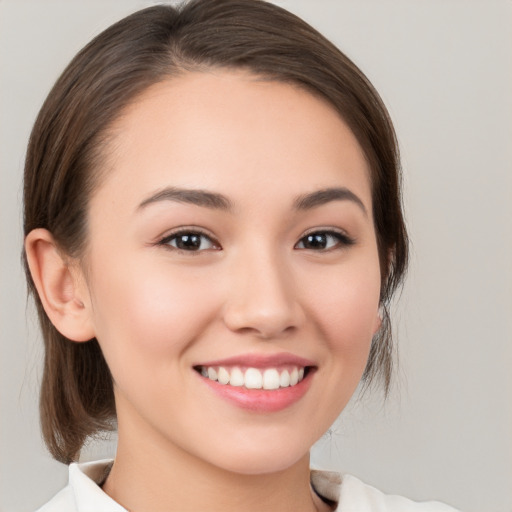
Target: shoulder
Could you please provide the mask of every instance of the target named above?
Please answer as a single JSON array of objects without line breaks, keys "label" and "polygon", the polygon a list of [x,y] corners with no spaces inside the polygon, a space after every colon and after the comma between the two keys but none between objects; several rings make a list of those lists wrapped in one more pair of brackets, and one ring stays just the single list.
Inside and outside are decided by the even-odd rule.
[{"label": "shoulder", "polygon": [[375,488],[364,483],[352,475],[343,475],[340,493],[340,503],[339,508],[345,512],[453,512],[457,512],[454,508],[436,501],[420,502],[415,502],[402,496],[392,495],[387,495]]},{"label": "shoulder", "polygon": [[68,485],[57,494],[47,503],[38,509],[36,512],[77,512],[73,492],[70,486]]},{"label": "shoulder", "polygon": [[104,460],[95,462],[79,464],[71,464],[69,468],[69,482],[67,486],[57,494],[47,503],[35,512],[126,512],[126,510],[104,493],[100,486],[109,470],[112,464],[112,460]]},{"label": "shoulder", "polygon": [[416,502],[401,496],[385,494],[377,489],[364,483],[354,476],[347,474],[342,475],[332,472],[312,471],[312,484],[317,492],[328,499],[338,503],[336,510],[346,512],[458,512],[454,508],[436,501]]}]

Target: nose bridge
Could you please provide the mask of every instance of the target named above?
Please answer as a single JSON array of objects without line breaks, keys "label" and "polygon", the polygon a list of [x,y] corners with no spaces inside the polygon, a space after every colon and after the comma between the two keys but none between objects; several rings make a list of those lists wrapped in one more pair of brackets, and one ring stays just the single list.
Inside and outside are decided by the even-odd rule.
[{"label": "nose bridge", "polygon": [[238,256],[232,267],[230,287],[226,304],[224,319],[230,329],[250,331],[264,338],[275,337],[298,326],[301,320],[301,313],[295,290],[294,282],[289,263],[284,256],[275,248],[258,246],[258,248],[254,248],[241,252]]}]

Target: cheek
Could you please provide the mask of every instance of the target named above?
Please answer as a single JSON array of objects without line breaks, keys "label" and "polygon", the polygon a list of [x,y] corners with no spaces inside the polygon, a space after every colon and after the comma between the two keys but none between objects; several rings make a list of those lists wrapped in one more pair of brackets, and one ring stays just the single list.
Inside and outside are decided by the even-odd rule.
[{"label": "cheek", "polygon": [[351,352],[364,354],[368,348],[379,325],[379,317],[380,275],[378,264],[370,262],[352,267],[348,267],[341,269],[338,275],[332,275],[321,281],[323,284],[317,288],[314,298],[310,303],[310,307],[314,308],[314,316],[319,319],[319,324],[324,333],[324,338],[329,342],[331,351],[347,353]]},{"label": "cheek", "polygon": [[[205,293],[204,286],[204,279],[198,276],[175,272],[168,265],[145,265],[143,261],[137,261],[126,264],[117,260],[117,265],[103,265],[94,277],[93,290],[94,320],[97,338],[108,360],[119,367],[140,367],[144,361],[158,365],[168,364],[174,360],[161,357],[167,354],[179,354],[205,327],[214,313],[215,305],[211,294]],[[114,374],[116,369],[110,368]]]},{"label": "cheek", "polygon": [[373,337],[379,325],[380,272],[377,257],[341,268],[338,274],[322,281],[324,285],[318,289],[314,301],[310,302],[311,311],[310,316],[317,319],[317,327],[325,344],[326,349],[321,372],[325,383],[324,394],[318,399],[319,409],[325,411],[327,426],[338,417],[355,391],[366,366]]}]

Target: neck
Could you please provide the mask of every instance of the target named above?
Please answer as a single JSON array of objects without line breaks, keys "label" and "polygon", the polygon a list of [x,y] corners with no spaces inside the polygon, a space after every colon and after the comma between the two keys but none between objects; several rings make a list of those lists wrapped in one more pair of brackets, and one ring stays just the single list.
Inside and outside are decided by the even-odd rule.
[{"label": "neck", "polygon": [[120,423],[117,454],[115,462],[103,488],[106,493],[131,512],[181,512],[205,510],[212,512],[279,510],[279,511],[310,512],[318,510],[324,505],[313,495],[310,486],[309,452],[290,467],[273,473],[257,474],[241,474],[223,469],[184,451],[175,445],[162,440],[157,434],[148,432],[143,434],[123,430]]}]

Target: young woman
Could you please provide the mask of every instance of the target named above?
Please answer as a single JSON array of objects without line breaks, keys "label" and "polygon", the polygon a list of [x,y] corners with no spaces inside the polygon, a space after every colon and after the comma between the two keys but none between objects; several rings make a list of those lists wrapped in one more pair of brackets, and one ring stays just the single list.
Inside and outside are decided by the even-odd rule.
[{"label": "young woman", "polygon": [[42,433],[54,458],[67,463],[75,462],[86,439],[104,430],[118,429],[116,460],[70,466],[70,484],[41,511],[180,511],[215,510],[452,511],[437,502],[418,504],[404,498],[385,495],[350,476],[310,471],[309,450],[344,408],[362,377],[366,385],[379,381],[386,390],[391,378],[391,333],[387,307],[407,265],[407,237],[401,211],[399,162],[393,127],[377,93],[356,66],[311,27],[279,7],[255,0],[198,0],[181,7],[157,6],[135,13],[101,33],[75,57],[51,91],[34,126],[27,153],[24,196],[27,274],[38,308],[46,348],[41,403]]}]

